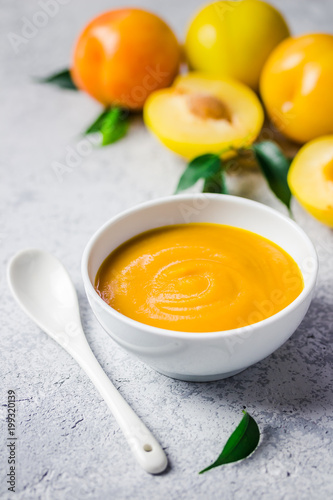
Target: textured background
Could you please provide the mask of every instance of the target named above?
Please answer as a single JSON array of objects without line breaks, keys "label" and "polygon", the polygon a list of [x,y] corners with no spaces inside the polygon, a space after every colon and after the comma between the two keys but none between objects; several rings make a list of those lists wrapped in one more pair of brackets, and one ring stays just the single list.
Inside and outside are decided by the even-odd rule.
[{"label": "textured background", "polygon": [[[0,17],[2,22],[1,65],[2,76],[1,115],[1,254],[1,349],[0,496],[8,499],[5,477],[7,469],[4,439],[7,389],[16,389],[18,400],[18,474],[16,499],[130,499],[221,499],[260,498],[264,499],[329,498],[333,497],[332,360],[331,342],[333,318],[333,234],[294,205],[296,219],[317,245],[321,266],[316,295],[305,320],[290,340],[270,357],[233,378],[213,383],[186,383],[165,378],[129,356],[111,340],[96,322],[86,300],[80,275],[80,257],[88,238],[106,219],[139,202],[172,193],[184,163],[156,143],[138,119],[123,141],[80,158],[76,167],[59,181],[52,168],[55,161],[63,162],[68,148],[77,146],[80,132],[99,113],[99,106],[85,95],[33,83],[32,76],[43,76],[68,65],[70,51],[76,34],[92,16],[117,4],[114,0],[70,1],[15,53],[7,38],[9,32],[20,33],[25,15],[29,20],[40,8],[37,1],[25,2],[2,0]],[[54,253],[68,268],[79,294],[83,325],[92,349],[108,375],[166,449],[170,464],[168,471],[159,477],[148,476],[135,463],[113,418],[89,381],[71,358],[40,331],[18,308],[9,294],[5,280],[5,266],[11,255],[26,247],[39,247]],[[261,446],[250,459],[199,476],[198,471],[216,458],[228,436],[240,419],[243,405],[254,415],[262,431]],[[274,1],[287,16],[294,32],[332,29],[333,3],[328,0],[319,2],[292,0]],[[199,1],[129,1],[125,5],[140,5],[160,13],[180,35]],[[231,191],[283,209],[268,191],[259,174],[251,173],[229,179]]]}]

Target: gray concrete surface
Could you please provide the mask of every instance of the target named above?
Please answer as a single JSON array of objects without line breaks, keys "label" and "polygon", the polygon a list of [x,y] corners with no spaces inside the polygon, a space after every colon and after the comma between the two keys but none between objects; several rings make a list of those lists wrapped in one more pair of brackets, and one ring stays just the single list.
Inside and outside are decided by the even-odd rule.
[{"label": "gray concrete surface", "polygon": [[[333,285],[333,232],[313,220],[294,203],[295,218],[317,245],[321,266],[316,295],[306,318],[292,338],[269,358],[230,379],[212,383],[186,383],[165,378],[129,356],[110,339],[97,323],[87,303],[80,275],[81,253],[90,235],[109,217],[140,202],[172,193],[185,163],[157,144],[137,119],[124,141],[79,158],[76,166],[59,181],[52,167],[56,161],[63,163],[69,148],[76,148],[80,139],[78,134],[99,113],[100,107],[87,96],[33,83],[32,76],[42,76],[69,64],[71,47],[78,31],[92,16],[118,4],[113,0],[69,1],[15,52],[8,39],[8,32],[20,34],[25,17],[30,19],[41,9],[37,1],[1,0],[2,41],[1,46],[1,227],[1,333],[0,356],[1,393],[0,498],[37,499],[173,499],[317,499],[333,497],[332,361]],[[78,291],[84,328],[93,351],[108,375],[166,449],[171,466],[165,474],[155,477],[147,475],[135,463],[114,420],[92,385],[72,359],[40,331],[18,308],[9,293],[5,278],[5,267],[11,255],[26,247],[39,247],[54,253],[67,267]],[[199,476],[198,471],[215,459],[230,433],[240,419],[243,406],[256,418],[262,432],[261,443],[256,453],[246,461],[216,469]],[[275,4],[286,14],[294,32],[332,30],[333,3],[328,1],[275,0]],[[6,405],[8,389],[15,389],[17,396],[17,492],[12,495],[7,491]],[[162,14],[181,36],[193,10],[201,3],[197,1],[129,1],[125,5],[140,5]],[[255,199],[284,210],[269,192],[258,173],[237,176],[229,181],[232,192]]]}]

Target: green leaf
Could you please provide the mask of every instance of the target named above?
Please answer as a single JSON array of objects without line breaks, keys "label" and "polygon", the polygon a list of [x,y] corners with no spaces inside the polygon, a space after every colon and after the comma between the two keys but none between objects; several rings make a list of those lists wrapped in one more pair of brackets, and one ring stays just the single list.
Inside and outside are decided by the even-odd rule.
[{"label": "green leaf", "polygon": [[85,134],[95,133],[100,132],[102,135],[102,146],[108,145],[117,141],[126,135],[128,129],[129,123],[129,113],[122,108],[116,107],[112,107],[114,108],[104,110],[98,118],[88,128],[85,132]]},{"label": "green leaf", "polygon": [[108,108],[103,111],[89,127],[85,130],[84,135],[87,135],[92,133],[96,133],[101,131],[101,126],[110,110],[109,108]]},{"label": "green leaf", "polygon": [[69,89],[74,90],[78,90],[73,81],[71,77],[70,72],[67,68],[65,70],[42,79],[37,79],[41,83],[47,83],[55,85],[61,88]]},{"label": "green leaf", "polygon": [[265,141],[263,142],[252,145],[253,150],[257,161],[271,189],[276,196],[290,209],[291,193],[287,181],[287,176],[291,161],[291,160],[287,158],[276,144],[270,141]]},{"label": "green leaf", "polygon": [[186,169],[180,179],[177,187],[176,192],[177,193],[190,187],[194,185],[198,180],[202,178],[206,179],[212,176],[218,172],[221,167],[221,161],[218,155],[209,153],[197,157],[192,160],[188,165]]},{"label": "green leaf", "polygon": [[201,474],[209,470],[218,466],[238,461],[246,458],[255,450],[258,445],[260,437],[260,432],[257,424],[253,418],[245,411],[243,411],[244,415],[239,425],[231,435],[218,458],[215,462],[198,473]]},{"label": "green leaf", "polygon": [[225,173],[221,168],[218,172],[210,177],[206,178],[204,183],[203,190],[204,193],[228,194],[228,190],[226,184],[225,177]]},{"label": "green leaf", "polygon": [[117,141],[126,135],[129,126],[128,113],[124,109],[117,107],[113,107],[105,117],[101,126],[101,132],[103,137],[102,144],[104,146],[113,143]]}]

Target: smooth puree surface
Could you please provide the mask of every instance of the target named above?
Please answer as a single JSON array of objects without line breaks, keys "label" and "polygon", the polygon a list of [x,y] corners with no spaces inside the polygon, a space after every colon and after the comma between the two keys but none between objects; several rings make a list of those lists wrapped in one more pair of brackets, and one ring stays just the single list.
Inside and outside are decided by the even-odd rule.
[{"label": "smooth puree surface", "polygon": [[124,315],[143,323],[165,329],[188,332],[209,332],[233,329],[255,323],[273,315],[287,306],[300,294],[303,288],[303,276],[292,257],[276,244],[252,232],[231,226],[208,223],[190,223],[161,227],[145,232],[125,242],[111,253],[102,264],[96,276],[95,288],[105,302]]}]

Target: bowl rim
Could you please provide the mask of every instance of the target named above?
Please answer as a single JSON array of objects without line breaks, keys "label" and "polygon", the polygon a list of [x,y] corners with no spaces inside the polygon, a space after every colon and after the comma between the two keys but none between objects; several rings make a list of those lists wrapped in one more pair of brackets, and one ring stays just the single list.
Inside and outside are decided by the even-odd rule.
[{"label": "bowl rim", "polygon": [[[286,316],[304,302],[313,291],[317,278],[319,262],[316,250],[311,240],[302,228],[293,220],[276,210],[262,203],[249,199],[231,195],[206,193],[193,193],[189,194],[180,194],[163,197],[143,202],[135,205],[119,213],[108,220],[98,229],[93,234],[90,238],[84,249],[81,262],[81,272],[85,289],[87,295],[92,294],[100,307],[120,321],[127,324],[131,327],[159,336],[177,339],[197,340],[210,339],[214,339],[222,337],[241,336],[248,333],[252,329],[267,327]],[[223,200],[235,202],[245,206],[251,205],[270,213],[292,227],[308,244],[314,257],[314,267],[309,272],[309,279],[307,284],[299,295],[287,306],[280,311],[267,318],[252,324],[233,329],[207,332],[188,332],[164,329],[143,323],[128,317],[117,311],[104,301],[97,292],[90,280],[88,272],[88,263],[90,255],[96,241],[104,231],[115,223],[132,214],[143,209],[165,204],[176,201],[199,199],[206,199]]]}]

